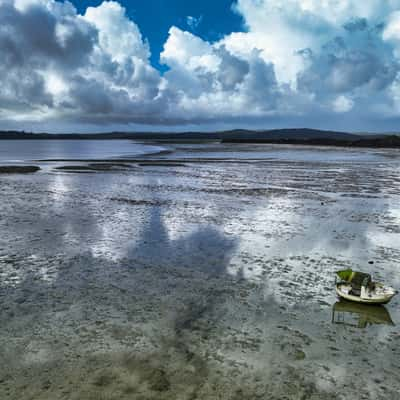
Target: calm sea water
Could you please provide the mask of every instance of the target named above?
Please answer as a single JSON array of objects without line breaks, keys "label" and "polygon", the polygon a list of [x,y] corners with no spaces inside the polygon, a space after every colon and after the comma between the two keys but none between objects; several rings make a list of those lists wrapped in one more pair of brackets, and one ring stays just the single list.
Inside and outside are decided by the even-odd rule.
[{"label": "calm sea water", "polygon": [[76,159],[93,159],[132,158],[152,155],[165,159],[189,159],[194,158],[198,159],[245,160],[275,160],[301,162],[374,162],[388,161],[391,157],[397,159],[400,154],[398,150],[390,149],[357,149],[349,148],[294,146],[290,145],[248,144],[240,144],[204,143],[200,144],[186,143],[177,144],[141,143],[127,140],[0,140],[0,162],[5,163],[31,162],[37,160]]},{"label": "calm sea water", "polygon": [[166,149],[160,146],[155,146],[137,143],[129,140],[20,140],[0,140],[0,162],[22,162],[35,160],[52,159],[101,159],[121,157],[134,157],[142,155],[156,153]]}]

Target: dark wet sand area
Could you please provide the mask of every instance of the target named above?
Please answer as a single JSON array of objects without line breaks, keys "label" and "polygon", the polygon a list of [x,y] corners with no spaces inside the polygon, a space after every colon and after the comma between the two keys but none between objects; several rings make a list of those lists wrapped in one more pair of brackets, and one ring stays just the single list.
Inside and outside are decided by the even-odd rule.
[{"label": "dark wet sand area", "polygon": [[[111,166],[105,161],[39,162],[41,170],[32,175],[16,174],[0,175],[0,399],[39,399],[116,399],[382,399],[397,400],[400,390],[399,297],[383,309],[369,310],[339,305],[333,290],[334,270],[343,267],[362,269],[400,289],[399,267],[400,251],[400,158],[389,151],[384,155],[364,151],[345,160],[332,160],[323,153],[311,161],[297,152],[294,160],[244,160],[238,147],[227,159],[218,155],[219,147],[176,150],[176,154],[119,161]],[[63,165],[88,166],[89,175],[57,168]],[[215,161],[200,162],[206,152],[214,154]]]}]

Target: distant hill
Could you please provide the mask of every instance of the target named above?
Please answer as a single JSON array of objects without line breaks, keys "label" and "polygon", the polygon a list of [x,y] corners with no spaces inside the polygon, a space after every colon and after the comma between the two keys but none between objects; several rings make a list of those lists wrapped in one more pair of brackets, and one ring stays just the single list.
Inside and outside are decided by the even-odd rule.
[{"label": "distant hill", "polygon": [[240,130],[235,130],[222,132],[223,139],[229,140],[233,139],[254,141],[261,140],[271,140],[294,139],[306,140],[315,139],[319,139],[352,140],[356,140],[360,138],[359,135],[350,133],[334,131],[319,130],[303,128],[299,128],[295,129],[280,129],[260,131]]},{"label": "distant hill", "polygon": [[[232,137],[223,139],[222,142],[227,143],[257,143],[307,145],[334,146],[351,147],[389,148],[396,148],[400,147],[400,136],[396,135],[360,135],[337,132],[306,130],[298,130],[285,130],[266,132],[258,136],[254,136]],[[293,131],[302,132],[300,134]]]},{"label": "distant hill", "polygon": [[259,131],[238,129],[234,130],[214,132],[191,132],[173,133],[151,132],[116,132],[92,134],[75,134],[77,133],[63,134],[33,133],[14,131],[0,131],[0,139],[15,140],[67,140],[96,140],[129,139],[170,140],[208,140],[241,139],[245,140],[268,139],[283,139],[300,138],[304,139],[325,138],[332,138],[342,140],[352,140],[359,137],[358,135],[342,132],[328,131],[308,129],[284,129]]},{"label": "distant hill", "polygon": [[123,139],[134,140],[148,140],[164,142],[206,141],[213,140],[217,140],[226,143],[265,143],[288,144],[319,145],[333,146],[384,147],[400,147],[400,136],[384,134],[358,134],[335,131],[330,131],[301,128],[296,129],[252,130],[241,129],[216,132],[191,132],[173,133],[151,132],[116,132],[92,134],[79,134],[75,133],[65,134],[32,133],[13,131],[0,131],[0,140],[119,140]]}]

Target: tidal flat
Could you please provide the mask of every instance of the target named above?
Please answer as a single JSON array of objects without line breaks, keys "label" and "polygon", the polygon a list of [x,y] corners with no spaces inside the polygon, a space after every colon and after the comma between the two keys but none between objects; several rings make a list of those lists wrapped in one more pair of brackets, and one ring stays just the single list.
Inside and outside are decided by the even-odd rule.
[{"label": "tidal flat", "polygon": [[0,174],[0,399],[26,400],[231,399],[346,399],[397,400],[400,395],[400,295],[374,316],[370,310],[338,307],[334,287],[334,271],[346,267],[363,270],[400,290],[400,152],[396,150],[345,149],[215,143],[202,145],[174,144],[159,152],[132,158],[126,146],[115,167],[104,166],[107,160],[97,157],[80,170],[72,160],[37,162],[41,169],[33,175]]}]

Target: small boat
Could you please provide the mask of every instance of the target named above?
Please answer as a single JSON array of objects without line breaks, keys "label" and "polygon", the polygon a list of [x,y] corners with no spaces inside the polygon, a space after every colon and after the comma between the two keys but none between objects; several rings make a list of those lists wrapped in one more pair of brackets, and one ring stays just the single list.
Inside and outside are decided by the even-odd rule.
[{"label": "small boat", "polygon": [[340,282],[335,281],[336,292],[338,296],[347,300],[360,303],[369,304],[385,304],[389,302],[397,292],[395,289],[378,282],[373,282],[370,274],[351,270],[350,268],[346,270],[337,271],[336,275],[340,278]]}]

